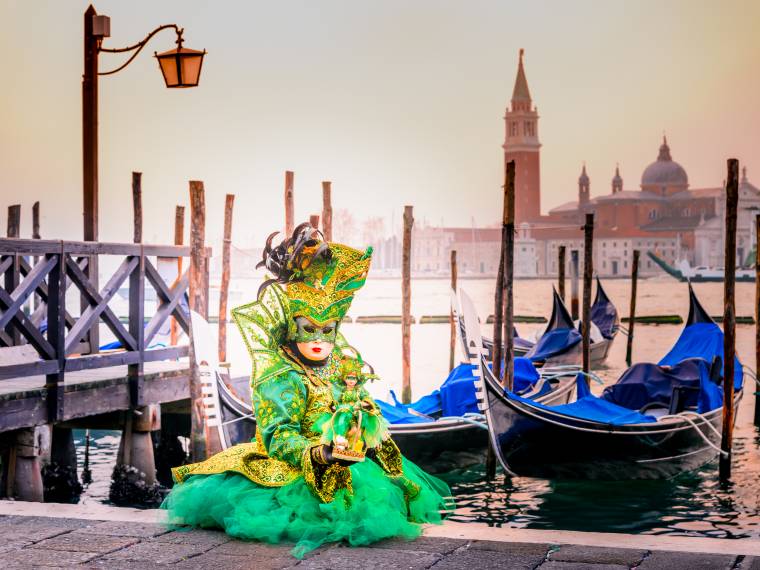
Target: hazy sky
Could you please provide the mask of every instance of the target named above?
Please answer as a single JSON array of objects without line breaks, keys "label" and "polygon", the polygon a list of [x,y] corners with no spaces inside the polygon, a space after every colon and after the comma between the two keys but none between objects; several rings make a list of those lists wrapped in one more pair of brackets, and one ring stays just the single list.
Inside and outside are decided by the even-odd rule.
[{"label": "hazy sky", "polygon": [[[175,203],[187,204],[188,179],[203,179],[207,192],[209,242],[219,239],[225,193],[236,193],[234,242],[257,245],[269,231],[281,227],[284,170],[295,170],[297,219],[321,210],[321,180],[332,179],[334,208],[352,208],[358,219],[379,214],[398,221],[404,204],[414,204],[416,220],[457,225],[496,223],[501,207],[503,116],[513,87],[519,47],[525,48],[527,78],[540,118],[543,211],[575,197],[582,161],[587,162],[592,196],[607,193],[617,161],[627,189],[637,189],[643,168],[655,159],[663,132],[667,133],[674,159],[686,168],[692,188],[721,185],[727,156],[737,157],[760,186],[760,2],[754,1],[394,1],[212,2],[97,1],[96,10],[113,18],[106,46],[121,47],[135,42],[159,24],[174,22],[185,27],[186,47],[209,50],[198,89],[166,90],[152,53],[173,48],[173,32],[160,33],[127,70],[100,80],[100,239],[123,242],[131,240],[131,170],[143,171],[146,242],[170,242]],[[43,237],[81,239],[81,115],[82,17],[87,1],[0,0],[0,231],[5,232],[5,206],[23,204],[22,233],[30,235],[32,201],[41,200]],[[103,53],[101,71],[117,66],[124,58]]]}]

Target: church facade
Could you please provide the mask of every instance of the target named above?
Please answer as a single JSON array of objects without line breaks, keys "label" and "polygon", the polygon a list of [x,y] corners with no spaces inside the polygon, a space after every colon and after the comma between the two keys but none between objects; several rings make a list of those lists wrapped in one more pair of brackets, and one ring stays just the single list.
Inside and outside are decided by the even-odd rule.
[{"label": "church facade", "polygon": [[[515,221],[523,238],[535,240],[535,275],[556,275],[558,247],[564,244],[568,250],[583,248],[581,227],[587,213],[595,214],[594,269],[599,275],[607,277],[629,275],[634,248],[641,250],[640,275],[661,275],[661,271],[646,254],[649,250],[673,265],[683,259],[693,266],[723,266],[722,250],[725,194],[723,187],[691,188],[686,170],[672,158],[670,146],[664,136],[655,160],[642,171],[638,188],[626,189],[618,166],[611,180],[608,192],[591,197],[591,180],[584,163],[577,184],[577,198],[552,209],[546,215],[540,212],[540,143],[538,137],[538,114],[530,95],[521,50],[512,98],[504,118],[505,126],[504,159],[516,161],[515,198]],[[750,183],[743,168],[740,184],[739,214],[737,242],[737,265],[744,265],[755,243],[753,213],[760,212],[760,189]]]}]

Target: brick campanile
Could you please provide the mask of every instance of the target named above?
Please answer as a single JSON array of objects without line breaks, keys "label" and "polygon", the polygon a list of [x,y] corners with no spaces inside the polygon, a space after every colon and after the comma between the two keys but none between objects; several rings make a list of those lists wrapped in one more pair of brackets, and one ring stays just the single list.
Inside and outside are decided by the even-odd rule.
[{"label": "brick campanile", "polygon": [[538,138],[538,117],[537,108],[533,107],[523,64],[524,49],[519,50],[519,64],[510,107],[507,108],[505,116],[505,142],[503,146],[506,164],[509,160],[515,160],[516,167],[515,190],[515,223],[519,225],[522,222],[539,219],[541,213],[540,200],[540,144]]}]

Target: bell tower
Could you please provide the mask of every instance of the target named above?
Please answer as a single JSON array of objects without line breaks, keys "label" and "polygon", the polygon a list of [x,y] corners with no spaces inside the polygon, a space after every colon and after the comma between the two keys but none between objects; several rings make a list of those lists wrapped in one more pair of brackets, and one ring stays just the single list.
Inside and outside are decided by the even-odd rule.
[{"label": "bell tower", "polygon": [[538,112],[532,103],[523,63],[524,50],[520,48],[518,68],[510,106],[507,108],[505,116],[505,141],[503,146],[505,163],[513,159],[516,165],[515,186],[515,225],[536,220],[541,216],[540,199],[540,166],[539,157],[541,145],[538,138]]}]

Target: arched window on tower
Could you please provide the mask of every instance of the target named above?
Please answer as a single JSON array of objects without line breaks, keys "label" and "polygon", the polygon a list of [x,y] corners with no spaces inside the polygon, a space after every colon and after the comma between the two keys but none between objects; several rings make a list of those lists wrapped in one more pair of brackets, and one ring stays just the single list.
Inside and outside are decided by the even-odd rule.
[{"label": "arched window on tower", "polygon": [[517,136],[517,121],[511,121],[510,124],[510,136]]}]

